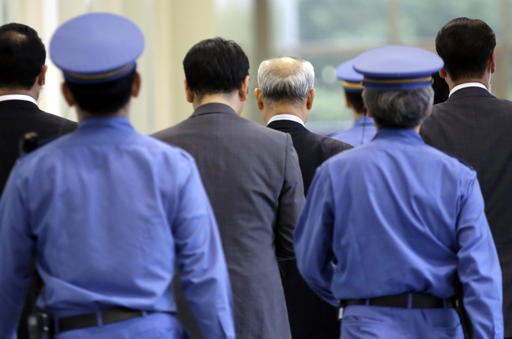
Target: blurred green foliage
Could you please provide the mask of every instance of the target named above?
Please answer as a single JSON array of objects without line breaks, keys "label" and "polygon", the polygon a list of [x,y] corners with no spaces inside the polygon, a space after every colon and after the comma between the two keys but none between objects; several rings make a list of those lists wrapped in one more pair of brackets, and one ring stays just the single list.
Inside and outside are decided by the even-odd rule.
[{"label": "blurred green foliage", "polygon": [[[317,96],[310,119],[310,127],[320,132],[327,133],[343,125],[347,126],[347,120],[351,120],[351,113],[345,107],[343,94],[339,81],[332,81],[332,77],[326,76],[325,72],[333,72],[338,64],[353,57],[364,48],[375,47],[388,43],[395,43],[417,45],[433,49],[435,37],[439,29],[450,20],[456,17],[465,16],[485,20],[495,31],[499,39],[504,32],[499,31],[505,27],[500,20],[504,17],[501,12],[509,7],[504,5],[507,0],[340,0],[297,0],[299,25],[298,40],[305,48],[300,48],[299,56],[312,62],[315,68]],[[508,57],[506,62],[512,66],[512,57]],[[310,51],[306,46],[314,46]],[[508,82],[512,83],[512,77]]]}]

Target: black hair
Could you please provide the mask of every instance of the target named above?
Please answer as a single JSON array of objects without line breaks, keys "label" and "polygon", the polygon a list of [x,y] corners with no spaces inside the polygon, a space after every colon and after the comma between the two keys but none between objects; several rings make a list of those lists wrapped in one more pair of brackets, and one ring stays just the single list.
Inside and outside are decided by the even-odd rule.
[{"label": "black hair", "polygon": [[461,78],[468,77],[481,77],[484,73],[496,45],[496,39],[495,34],[491,27],[481,20],[477,19],[471,19],[464,17],[452,19],[438,33],[436,37],[436,48],[437,52],[444,62],[446,69],[452,80],[456,81]]},{"label": "black hair", "polygon": [[249,61],[246,55],[240,46],[236,42],[216,37],[218,38],[203,40],[193,46],[186,55],[183,61],[184,70],[187,83],[191,91],[200,97],[206,94],[221,93],[228,93],[241,87],[244,79],[249,73]]},{"label": "black hair", "polygon": [[440,76],[438,72],[437,72],[433,74],[432,75],[432,87],[434,91],[434,99],[433,103],[435,104],[443,102],[447,100],[449,96],[449,88],[445,80],[441,77]]},{"label": "black hair", "polygon": [[66,84],[69,88],[77,105],[83,110],[93,115],[108,115],[116,112],[126,105],[130,99],[135,73],[135,69],[132,72],[118,79],[102,83],[88,84],[82,84],[66,81]]},{"label": "black hair", "polygon": [[345,97],[347,102],[352,106],[356,113],[360,114],[364,114],[366,113],[366,109],[363,101],[362,94],[361,92],[355,92],[345,91]]},{"label": "black hair", "polygon": [[23,24],[15,23],[11,23],[0,26],[0,87],[18,89],[29,89],[33,86],[45,63],[46,53],[44,45],[35,30],[30,27]]}]

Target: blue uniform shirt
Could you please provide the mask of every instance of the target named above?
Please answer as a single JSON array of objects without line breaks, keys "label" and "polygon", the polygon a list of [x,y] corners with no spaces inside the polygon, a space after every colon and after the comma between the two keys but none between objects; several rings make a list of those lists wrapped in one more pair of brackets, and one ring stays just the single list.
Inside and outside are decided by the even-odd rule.
[{"label": "blue uniform shirt", "polygon": [[350,129],[333,133],[330,137],[335,139],[349,144],[355,147],[370,142],[376,134],[376,129],[372,118],[365,116],[355,119],[354,125]]},{"label": "blue uniform shirt", "polygon": [[105,118],[89,118],[81,122],[75,132],[61,138],[22,158],[12,171],[0,203],[0,338],[13,336],[29,280],[28,274],[34,259],[45,285],[37,303],[56,317],[88,313],[116,306],[122,306],[135,309],[175,312],[171,284],[177,263],[185,295],[203,333],[209,338],[234,338],[230,288],[225,261],[215,219],[194,162],[186,152],[136,132],[125,117],[109,117]]},{"label": "blue uniform shirt", "polygon": [[298,267],[308,284],[323,298],[335,305],[341,299],[370,298],[412,292],[421,292],[442,298],[454,296],[454,283],[457,271],[464,288],[464,303],[474,328],[475,338],[503,338],[501,273],[496,251],[485,216],[483,201],[475,172],[460,162],[424,144],[419,135],[410,129],[381,129],[371,143],[342,153],[326,161],[318,170],[309,191],[306,204],[295,231],[294,238]]}]

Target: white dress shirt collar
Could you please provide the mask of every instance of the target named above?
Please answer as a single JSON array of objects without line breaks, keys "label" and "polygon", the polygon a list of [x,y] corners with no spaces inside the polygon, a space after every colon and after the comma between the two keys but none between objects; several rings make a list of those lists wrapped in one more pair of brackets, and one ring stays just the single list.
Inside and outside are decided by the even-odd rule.
[{"label": "white dress shirt collar", "polygon": [[28,101],[34,103],[36,106],[37,104],[36,100],[32,97],[27,95],[19,94],[10,94],[8,95],[1,95],[0,98],[0,102],[2,101],[15,100],[19,100]]},{"label": "white dress shirt collar", "polygon": [[468,83],[464,83],[454,86],[456,87],[453,87],[449,94],[449,97],[455,92],[461,89],[469,87],[478,87],[488,90],[486,86],[481,83],[477,82],[466,82]]},{"label": "white dress shirt collar", "polygon": [[281,120],[290,120],[298,123],[302,125],[303,126],[305,126],[304,121],[303,123],[302,119],[295,115],[289,114],[277,114],[273,116],[272,116],[268,122],[267,125],[268,126],[271,122]]}]

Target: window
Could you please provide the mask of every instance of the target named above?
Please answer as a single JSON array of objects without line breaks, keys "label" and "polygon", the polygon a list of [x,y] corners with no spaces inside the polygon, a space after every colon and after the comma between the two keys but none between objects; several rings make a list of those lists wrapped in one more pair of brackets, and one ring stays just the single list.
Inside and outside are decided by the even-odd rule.
[{"label": "window", "polygon": [[463,16],[482,19],[492,27],[497,35],[496,55],[498,72],[494,74],[492,87],[494,95],[504,98],[512,98],[512,75],[508,77],[508,69],[512,62],[510,54],[510,28],[508,23],[510,15],[509,1],[505,0],[492,0],[484,1],[476,0],[456,1],[434,0],[427,1],[419,0],[282,0],[271,2],[272,42],[272,55],[293,55],[309,60],[315,65],[317,95],[310,118],[309,127],[321,133],[328,133],[334,130],[348,127],[351,123],[351,113],[345,106],[343,93],[340,82],[335,77],[335,67],[365,50],[387,44],[407,44],[435,51],[434,42],[438,30],[452,18]]}]

